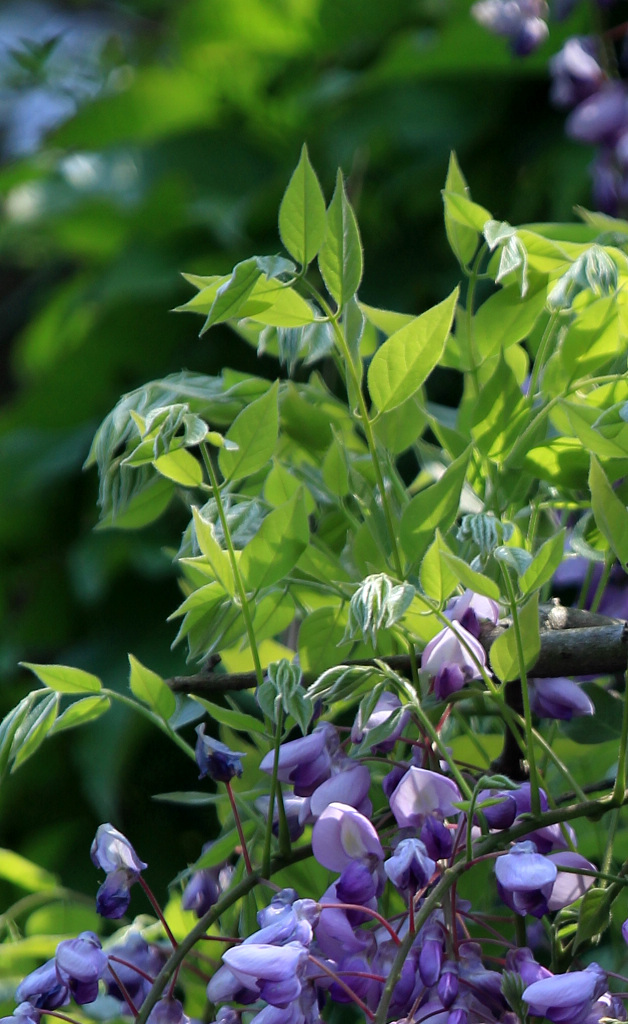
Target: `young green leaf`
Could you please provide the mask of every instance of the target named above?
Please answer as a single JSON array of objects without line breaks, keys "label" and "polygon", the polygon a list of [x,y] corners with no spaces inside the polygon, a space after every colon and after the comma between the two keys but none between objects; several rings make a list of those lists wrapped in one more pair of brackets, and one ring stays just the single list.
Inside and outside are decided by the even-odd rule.
[{"label": "young green leaf", "polygon": [[597,526],[606,538],[613,551],[624,568],[628,567],[628,509],[615,493],[596,457],[591,455],[589,478],[593,513]]},{"label": "young green leaf", "polygon": [[450,569],[456,575],[456,580],[466,588],[496,601],[500,600],[500,590],[496,582],[483,574],[473,569],[462,559],[453,554],[442,540],[441,543],[441,556]]},{"label": "young green leaf", "polygon": [[111,701],[107,695],[95,695],[80,699],[72,703],[56,720],[50,731],[52,735],[97,719],[109,709]]},{"label": "young green leaf", "polygon": [[375,353],[368,370],[368,385],[371,398],[379,411],[384,412],[393,409],[414,395],[440,360],[451,326],[458,296],[457,287],[447,299],[428,310],[392,335]]},{"label": "young green leaf", "polygon": [[563,559],[566,530],[563,529],[544,543],[538,551],[530,564],[519,579],[519,586],[522,593],[526,594],[541,587],[551,579]]},{"label": "young green leaf", "polygon": [[425,594],[442,604],[454,591],[458,581],[455,574],[449,567],[443,557],[441,539],[437,530],[436,538],[430,546],[422,560],[419,573],[419,577],[422,589]]},{"label": "young green leaf", "polygon": [[239,480],[254,473],[268,465],[273,454],[277,441],[279,420],[278,407],[278,394],[279,384],[277,380],[265,393],[242,409],[227,432],[226,439],[238,445],[237,450],[224,447],[219,450],[218,461],[220,470],[226,480],[232,481]]},{"label": "young green leaf", "polygon": [[173,715],[176,709],[176,698],[160,676],[140,663],[133,655],[129,653],[130,673],[129,685],[131,690],[136,697],[151,708],[157,715],[166,721]]},{"label": "young green leaf", "polygon": [[265,729],[264,724],[258,719],[246,713],[221,706],[200,697],[194,695],[193,699],[203,706],[209,714],[212,720],[228,726],[233,729],[247,733],[253,732],[259,734],[265,734]]},{"label": "young green leaf", "polygon": [[356,217],[346,195],[342,173],[339,169],[333,197],[327,211],[325,239],[318,256],[318,265],[326,287],[340,310],[356,294],[362,277],[363,261],[361,241]]},{"label": "young green leaf", "polygon": [[479,230],[462,223],[452,213],[452,204],[445,199],[449,195],[459,195],[470,199],[470,192],[466,181],[458,163],[456,153],[451,151],[443,198],[445,202],[445,230],[450,247],[462,267],[468,266],[477,249],[480,238]]},{"label": "young green leaf", "polygon": [[30,892],[42,892],[53,889],[58,885],[58,881],[53,874],[17,853],[3,847],[0,851],[0,878]]},{"label": "young green leaf", "polygon": [[[489,657],[492,670],[501,681],[505,682],[519,678],[522,673],[522,668],[519,658],[515,627],[512,625],[500,636],[491,645]],[[538,611],[538,592],[524,605],[518,609],[518,622],[523,650],[523,655],[526,672],[530,669],[537,659],[540,649],[540,641]]]},{"label": "young green leaf", "polygon": [[156,459],[153,464],[161,475],[183,487],[197,487],[202,483],[203,475],[201,466],[197,459],[186,449],[181,448],[163,455]]},{"label": "young green leaf", "polygon": [[207,559],[216,579],[230,596],[235,596],[235,583],[231,564],[228,553],[220,547],[215,538],[212,524],[205,519],[197,508],[193,507],[194,532],[199,546],[203,554]]},{"label": "young green leaf", "polygon": [[58,665],[40,665],[21,661],[21,666],[27,668],[33,672],[45,686],[59,693],[94,693],[102,690],[102,684],[99,678],[92,674],[74,667]]},{"label": "young green leaf", "polygon": [[246,584],[247,590],[256,591],[280,581],[293,569],[309,542],[309,526],[303,491],[301,488],[288,502],[272,511],[264,520],[259,530],[242,551],[239,567]]},{"label": "young green leaf", "polygon": [[227,320],[238,315],[239,311],[261,276],[263,272],[254,256],[237,264],[228,280],[219,287],[216,294],[206,320],[200,333],[201,336],[213,325]]},{"label": "young green leaf", "polygon": [[315,258],[325,238],[326,224],[325,200],[315,172],[310,162],[306,145],[304,143],[298,164],[294,171],[280,205],[279,216],[279,233],[285,248],[304,268]]},{"label": "young green leaf", "polygon": [[49,733],[54,724],[58,711],[60,695],[57,691],[43,697],[24,719],[15,733],[13,749],[15,753],[11,770],[12,773],[31,756],[41,745]]},{"label": "young green leaf", "polygon": [[460,497],[466,474],[469,458],[466,452],[451,464],[437,481],[418,493],[405,508],[401,518],[399,534],[403,549],[410,564],[414,564],[426,549],[437,528],[444,532],[451,526],[459,510]]}]

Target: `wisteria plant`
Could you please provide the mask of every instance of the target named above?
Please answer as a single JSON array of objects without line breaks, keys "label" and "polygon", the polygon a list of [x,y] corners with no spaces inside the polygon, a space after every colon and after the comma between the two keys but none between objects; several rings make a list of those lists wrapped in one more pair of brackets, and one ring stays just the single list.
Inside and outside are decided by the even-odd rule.
[{"label": "wisteria plant", "polygon": [[[533,1019],[569,1024],[625,1020],[624,934],[628,932],[627,752],[625,569],[628,564],[628,224],[583,211],[581,224],[510,226],[473,201],[454,156],[443,192],[446,234],[461,271],[461,286],[418,317],[372,307],[358,300],[364,260],[358,225],[340,172],[328,207],[305,147],[278,210],[283,254],[248,258],[222,276],[185,275],[196,293],[182,309],[205,317],[200,336],[211,345],[213,326],[226,323],[257,350],[277,357],[280,373],[276,382],[226,369],[216,378],[184,371],[125,394],[97,431],[87,465],[98,464],[103,525],[136,529],[158,517],[176,499],[190,515],[175,559],[183,599],[172,615],[193,667],[189,676],[165,680],[130,655],[130,691],[120,694],[77,666],[28,665],[41,682],[0,725],[0,766],[5,773],[19,767],[51,733],[100,717],[115,700],[136,709],[173,741],[173,756],[190,760],[190,791],[167,796],[196,808],[212,803],[220,824],[193,865],[183,864],[165,899],[149,889],[150,855],[110,823],[99,826],[91,851],[100,928],[63,937],[47,961],[15,979],[15,1008],[4,1024],[135,1018],[135,1023],[315,1024],[318,1020],[450,1024],[513,1024]],[[456,394],[448,406],[435,400],[432,381],[445,367]],[[133,920],[128,915],[133,885],[146,892],[146,913]],[[25,905],[4,912],[19,947]]]}]

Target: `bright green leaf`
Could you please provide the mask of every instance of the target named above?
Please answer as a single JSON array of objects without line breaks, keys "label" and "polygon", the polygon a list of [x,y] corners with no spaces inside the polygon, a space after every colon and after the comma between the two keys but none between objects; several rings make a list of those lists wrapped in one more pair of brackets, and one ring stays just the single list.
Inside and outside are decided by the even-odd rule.
[{"label": "bright green leaf", "polygon": [[461,493],[467,470],[469,455],[465,452],[449,466],[437,481],[415,495],[403,511],[399,531],[400,540],[408,561],[412,566],[419,559],[433,537],[437,528],[444,532],[451,526],[458,512]]},{"label": "bright green leaf", "polygon": [[544,543],[534,557],[531,563],[521,576],[519,580],[519,586],[522,593],[526,594],[541,587],[551,579],[564,557],[564,547],[566,531],[564,528]]},{"label": "bright green leaf", "polygon": [[428,310],[391,336],[377,351],[370,364],[368,372],[368,387],[372,399],[379,412],[391,410],[414,395],[440,360],[452,322],[458,296],[457,287],[447,299]]},{"label": "bright green leaf", "polygon": [[219,287],[206,320],[201,331],[201,336],[213,325],[239,315],[243,305],[263,273],[255,256],[238,263],[228,280]]},{"label": "bright green leaf", "polygon": [[[489,657],[492,670],[499,679],[504,682],[520,678],[522,673],[522,667],[519,659],[515,628],[513,624],[491,644]],[[518,609],[518,621],[521,638],[526,673],[537,660],[540,649],[540,642],[538,608],[538,591],[527,603]]]},{"label": "bright green leaf", "polygon": [[265,728],[263,722],[246,713],[221,706],[200,697],[193,695],[193,699],[203,706],[207,711],[213,721],[226,725],[233,729],[247,733],[252,732],[259,734],[265,734]]},{"label": "bright green leaf", "polygon": [[466,588],[496,601],[500,600],[500,589],[496,582],[483,574],[473,569],[462,559],[453,554],[443,542],[441,549],[442,558],[447,563],[459,582]]},{"label": "bright green leaf", "polygon": [[279,384],[277,380],[265,393],[242,409],[227,432],[226,439],[238,445],[238,450],[220,449],[218,459],[220,470],[227,481],[239,480],[256,472],[269,464],[277,442],[279,421],[278,408],[278,396]]},{"label": "bright green leaf", "polygon": [[246,584],[247,590],[256,591],[280,581],[293,569],[309,542],[309,525],[303,492],[301,488],[288,502],[272,511],[264,520],[259,530],[242,551],[239,567]]},{"label": "bright green leaf", "polygon": [[298,164],[293,173],[280,205],[279,216],[279,233],[285,248],[303,267],[307,267],[317,254],[325,238],[326,226],[325,200],[315,172],[310,162],[306,146],[304,143]]},{"label": "bright green leaf", "polygon": [[39,748],[49,733],[54,724],[58,711],[60,696],[57,691],[44,697],[27,715],[17,730],[14,739],[14,746],[15,754],[11,771],[15,771],[23,763]]},{"label": "bright green leaf", "polygon": [[428,549],[421,562],[419,577],[422,589],[425,594],[441,604],[450,596],[455,589],[458,581],[455,574],[449,567],[443,558],[441,548],[442,542],[437,530],[436,538]]},{"label": "bright green leaf", "polygon": [[327,211],[325,239],[318,256],[318,265],[326,287],[341,310],[355,294],[361,281],[363,264],[361,240],[355,215],[346,195],[342,174],[339,169],[333,197]]},{"label": "bright green leaf", "polygon": [[161,475],[184,487],[197,487],[203,482],[203,474],[201,464],[191,453],[183,448],[181,448],[163,455],[153,461],[153,465]]},{"label": "bright green leaf", "polygon": [[56,720],[50,731],[51,735],[97,719],[109,709],[111,702],[109,696],[101,695],[83,698],[72,703]]},{"label": "bright green leaf", "polygon": [[68,666],[56,665],[40,665],[21,661],[22,666],[31,670],[45,686],[60,693],[94,693],[102,690],[102,683],[98,677],[81,669]]},{"label": "bright green leaf", "polygon": [[203,518],[198,508],[193,507],[194,532],[201,551],[209,563],[217,581],[221,584],[225,591],[233,597],[235,593],[235,584],[233,571],[228,552],[222,549],[216,540],[212,524]]},{"label": "bright green leaf", "polygon": [[147,705],[160,717],[166,721],[173,715],[176,709],[176,698],[160,676],[140,663],[133,655],[129,653],[130,673],[129,685],[132,692],[137,698]]},{"label": "bright green leaf", "polygon": [[456,153],[452,152],[450,156],[448,169],[443,197],[445,201],[445,226],[448,242],[462,268],[468,266],[477,249],[480,238],[480,231],[475,227],[471,227],[461,222],[455,215],[457,211],[453,208],[451,201],[447,201],[446,197],[452,195],[459,195],[470,199],[470,191],[458,163]]},{"label": "bright green leaf", "polygon": [[0,848],[0,878],[30,892],[44,892],[55,888],[58,884],[54,875],[14,851],[4,848]]},{"label": "bright green leaf", "polygon": [[628,567],[628,509],[615,493],[595,455],[591,455],[589,478],[593,513],[597,526],[604,535],[623,567]]}]

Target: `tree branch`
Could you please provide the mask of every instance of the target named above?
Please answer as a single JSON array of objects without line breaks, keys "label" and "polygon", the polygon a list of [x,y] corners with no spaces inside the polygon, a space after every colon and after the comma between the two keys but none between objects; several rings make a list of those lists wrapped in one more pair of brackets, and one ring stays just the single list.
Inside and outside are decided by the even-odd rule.
[{"label": "tree branch", "polygon": [[[539,657],[529,673],[531,677],[545,678],[555,676],[623,674],[628,666],[628,623],[621,620],[563,606],[555,599],[539,609],[541,646]],[[213,671],[213,662],[210,669],[196,674],[174,677],[166,681],[174,692],[183,692],[209,697],[222,693],[254,688],[257,683],[254,671],[230,674]],[[511,623],[509,619],[503,619],[496,625],[485,623],[482,629],[480,640],[489,658],[491,645]],[[411,677],[410,656],[394,655],[379,659],[401,674]],[[347,661],[348,664],[373,664],[372,660]]]}]

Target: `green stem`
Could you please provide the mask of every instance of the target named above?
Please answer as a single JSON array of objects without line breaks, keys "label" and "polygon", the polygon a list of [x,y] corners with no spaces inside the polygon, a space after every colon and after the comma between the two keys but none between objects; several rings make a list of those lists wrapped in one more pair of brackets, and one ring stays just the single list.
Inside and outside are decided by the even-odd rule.
[{"label": "green stem", "polygon": [[618,806],[622,804],[626,791],[626,754],[628,743],[628,670],[625,674],[625,685],[623,705],[622,725],[622,729],[618,755],[617,772],[615,783],[612,795],[613,802]]},{"label": "green stem", "polygon": [[526,745],[526,757],[529,767],[531,787],[531,806],[534,814],[538,814],[541,810],[540,795],[540,788],[534,749],[534,735],[526,669],[525,658],[514,589],[510,575],[506,566],[502,565],[502,576],[504,580],[513,620],[513,626],[519,666],[522,698],[525,723]]},{"label": "green stem", "polygon": [[205,442],[199,446],[215,499],[229,558],[239,599],[255,670],[258,686],[262,685],[264,678],[252,622],[249,604],[243,580],[238,566],[229,526],[224,507],[216,474]]},{"label": "green stem", "polygon": [[114,690],[103,688],[100,692],[114,700],[131,708],[146,718],[164,733],[192,760],[196,761],[194,749],[163,719],[152,711],[146,706],[133,698]]}]

